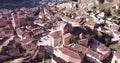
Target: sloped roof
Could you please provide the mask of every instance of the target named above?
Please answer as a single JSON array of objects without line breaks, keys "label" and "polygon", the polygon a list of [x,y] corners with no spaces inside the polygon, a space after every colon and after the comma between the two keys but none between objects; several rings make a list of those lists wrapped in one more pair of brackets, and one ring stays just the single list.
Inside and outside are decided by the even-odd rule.
[{"label": "sloped roof", "polygon": [[119,60],[120,58],[120,50],[119,50],[115,52],[114,54]]},{"label": "sloped roof", "polygon": [[61,37],[62,36],[62,32],[61,31],[57,31],[53,33],[51,33],[51,36],[57,38],[57,37]]},{"label": "sloped roof", "polygon": [[6,21],[0,21],[0,28],[3,27],[7,26],[8,24],[8,22]]},{"label": "sloped roof", "polygon": [[59,50],[63,53],[69,56],[77,59],[81,59],[81,58],[78,53],[75,52],[67,48],[63,47],[57,49]]},{"label": "sloped roof", "polygon": [[[89,49],[87,53],[85,54],[88,55],[93,56],[95,58],[101,60],[103,59],[103,56],[100,54],[90,49]],[[76,45],[72,47],[73,50],[84,53],[87,48],[88,47],[85,47],[81,45],[76,44]]]},{"label": "sloped roof", "polygon": [[99,49],[102,51],[110,51],[110,49],[103,44],[101,44],[98,46],[98,50]]}]

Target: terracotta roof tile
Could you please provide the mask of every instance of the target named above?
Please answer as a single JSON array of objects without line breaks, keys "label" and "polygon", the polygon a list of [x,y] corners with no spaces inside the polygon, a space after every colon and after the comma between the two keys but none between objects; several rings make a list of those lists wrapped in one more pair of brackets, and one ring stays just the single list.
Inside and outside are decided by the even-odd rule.
[{"label": "terracotta roof tile", "polygon": [[32,30],[32,32],[35,34],[33,35],[37,35],[43,33],[45,31],[44,28],[40,28],[36,29]]},{"label": "terracotta roof tile", "polygon": [[27,42],[26,43],[22,43],[22,47],[27,50],[35,50],[37,47],[37,41],[33,40]]},{"label": "terracotta roof tile", "polygon": [[60,31],[56,31],[58,32],[51,33],[51,36],[56,37],[61,37],[62,36],[62,32]]},{"label": "terracotta roof tile", "polygon": [[120,50],[117,51],[113,54],[116,56],[118,56],[116,57],[120,59]]},{"label": "terracotta roof tile", "polygon": [[[104,59],[103,58],[102,55],[90,49],[89,49],[87,53],[85,54],[88,55],[92,56],[100,60]],[[88,47],[85,47],[81,45],[76,44],[76,45],[72,47],[72,49],[79,52],[83,52],[84,53],[87,48]]]},{"label": "terracotta roof tile", "polygon": [[76,45],[72,47],[73,50],[81,52],[85,52],[83,51],[87,48],[81,45],[76,44]]},{"label": "terracotta roof tile", "polygon": [[110,49],[103,44],[101,44],[98,46],[98,50],[99,49],[102,51],[110,51]]},{"label": "terracotta roof tile", "polygon": [[91,55],[92,56],[101,61],[104,59],[102,55],[94,51],[90,50],[89,50],[87,54]]},{"label": "terracotta roof tile", "polygon": [[77,59],[81,59],[81,58],[78,53],[75,52],[67,48],[63,47],[57,49],[59,50],[63,53],[69,56]]},{"label": "terracotta roof tile", "polygon": [[86,46],[88,45],[88,39],[86,38],[84,39],[78,40],[78,42],[76,43]]},{"label": "terracotta roof tile", "polygon": [[0,21],[0,28],[3,27],[7,26],[8,24],[8,22],[6,21]]},{"label": "terracotta roof tile", "polygon": [[38,19],[33,22],[35,24],[42,25],[42,20],[40,19]]}]

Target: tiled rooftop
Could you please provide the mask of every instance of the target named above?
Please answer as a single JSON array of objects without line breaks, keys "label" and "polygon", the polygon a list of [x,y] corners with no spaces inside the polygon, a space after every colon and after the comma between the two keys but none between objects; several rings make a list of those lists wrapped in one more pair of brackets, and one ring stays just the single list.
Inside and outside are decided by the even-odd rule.
[{"label": "tiled rooftop", "polygon": [[115,52],[114,54],[119,60],[120,58],[120,50],[119,50]]},{"label": "tiled rooftop", "polygon": [[60,31],[59,31],[52,33],[51,36],[57,38],[61,37],[62,36],[62,32]]},{"label": "tiled rooftop", "polygon": [[59,50],[63,53],[69,56],[77,59],[81,59],[81,58],[78,53],[75,52],[67,48],[63,47],[57,49]]},{"label": "tiled rooftop", "polygon": [[[86,54],[86,55],[90,55],[90,56],[95,58],[99,60],[103,60],[103,56],[100,54],[90,49],[89,49]],[[75,46],[71,47],[73,51],[74,50],[79,52],[83,52],[84,53],[87,48],[88,47],[85,47],[81,45],[76,44]]]},{"label": "tiled rooftop", "polygon": [[104,44],[100,44],[98,47],[98,49],[100,49],[102,51],[110,51],[110,49],[106,46]]}]

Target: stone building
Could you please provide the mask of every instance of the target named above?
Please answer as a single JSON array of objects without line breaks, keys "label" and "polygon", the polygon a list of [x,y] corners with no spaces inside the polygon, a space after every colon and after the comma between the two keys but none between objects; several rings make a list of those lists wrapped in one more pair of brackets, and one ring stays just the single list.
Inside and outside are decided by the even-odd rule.
[{"label": "stone building", "polygon": [[[88,51],[85,53],[86,55],[85,59],[92,63],[94,62],[95,63],[102,63],[103,60],[110,55],[110,52],[108,51],[104,52],[108,54],[103,55],[105,54],[98,53],[98,52],[91,49],[89,49],[87,50],[87,48],[87,47],[81,45],[75,44],[77,45],[71,46],[71,49],[75,51],[84,53],[85,51],[86,50]],[[106,49],[105,46],[103,49],[107,50]]]},{"label": "stone building", "polygon": [[83,54],[78,54],[78,53],[73,51],[68,48],[64,47],[59,47],[61,48],[55,48],[54,50],[54,54],[58,57],[62,58],[63,59],[67,62],[78,63],[82,63],[82,56],[79,56]]},{"label": "stone building", "polygon": [[68,33],[64,35],[63,36],[63,45],[69,45],[71,41],[72,37],[73,36],[69,33]]},{"label": "stone building", "polygon": [[113,55],[113,57],[111,63],[120,63],[120,50],[116,51]]}]

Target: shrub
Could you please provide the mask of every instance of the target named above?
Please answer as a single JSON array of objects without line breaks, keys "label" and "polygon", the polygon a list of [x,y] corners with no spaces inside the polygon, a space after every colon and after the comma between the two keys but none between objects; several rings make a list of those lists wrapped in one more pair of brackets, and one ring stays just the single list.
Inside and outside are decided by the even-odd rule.
[{"label": "shrub", "polygon": [[120,44],[112,44],[108,47],[111,48],[113,50],[120,50]]}]

